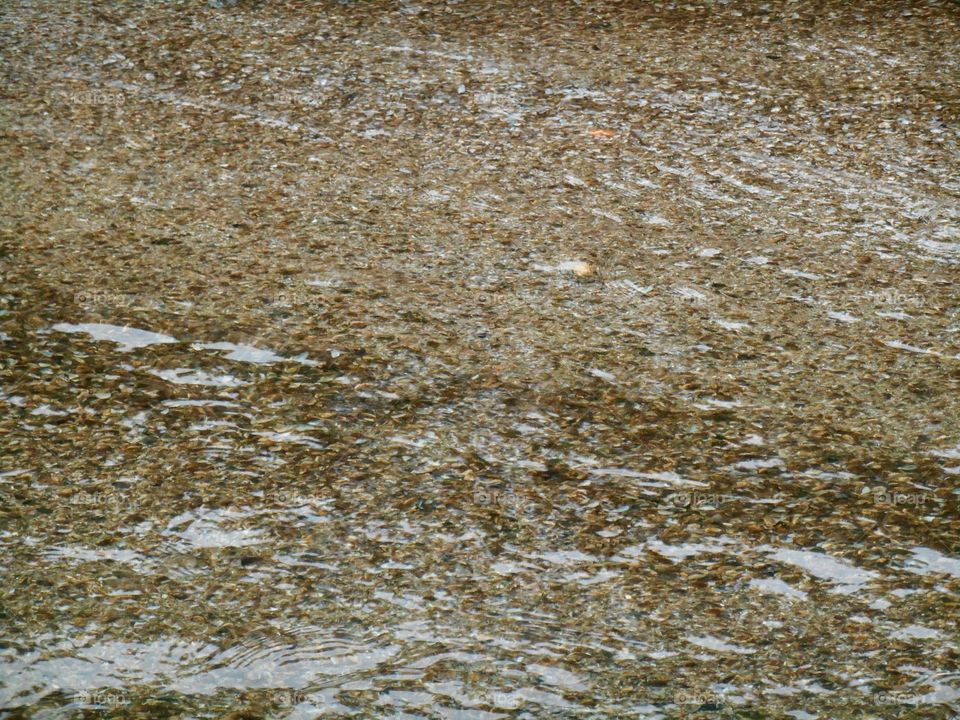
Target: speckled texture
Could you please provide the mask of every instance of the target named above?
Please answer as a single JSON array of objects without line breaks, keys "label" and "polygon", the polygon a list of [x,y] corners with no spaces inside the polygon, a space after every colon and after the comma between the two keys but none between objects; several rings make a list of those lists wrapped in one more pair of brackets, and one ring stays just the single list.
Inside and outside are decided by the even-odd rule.
[{"label": "speckled texture", "polygon": [[6,3],[0,22],[0,159],[0,545],[0,717],[283,718],[952,718],[960,711],[960,506],[960,166],[958,148],[960,8],[954,3],[464,3]]}]

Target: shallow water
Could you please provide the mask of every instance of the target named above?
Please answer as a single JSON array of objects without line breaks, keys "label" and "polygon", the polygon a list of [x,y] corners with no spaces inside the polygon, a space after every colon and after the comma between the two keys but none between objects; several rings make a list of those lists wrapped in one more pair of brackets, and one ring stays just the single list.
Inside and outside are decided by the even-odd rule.
[{"label": "shallow water", "polygon": [[960,511],[956,481],[960,470],[960,165],[957,152],[959,11],[949,2],[871,8],[725,5],[334,3],[313,9],[242,2],[137,7],[25,1],[6,9],[0,67],[5,75],[0,310],[0,717],[390,717],[394,718],[953,717],[960,711]]}]

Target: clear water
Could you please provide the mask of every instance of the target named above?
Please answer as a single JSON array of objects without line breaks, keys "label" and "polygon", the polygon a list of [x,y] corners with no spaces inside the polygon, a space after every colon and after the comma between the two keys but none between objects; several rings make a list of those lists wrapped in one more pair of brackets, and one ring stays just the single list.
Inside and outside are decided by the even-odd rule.
[{"label": "clear water", "polygon": [[0,717],[363,717],[480,719],[507,717],[954,717],[960,709],[956,608],[960,582],[957,476],[960,471],[960,331],[956,12],[947,2],[888,8],[651,5],[336,4],[317,11],[244,2],[133,7],[25,2],[7,8],[3,44],[5,152],[0,320]]}]

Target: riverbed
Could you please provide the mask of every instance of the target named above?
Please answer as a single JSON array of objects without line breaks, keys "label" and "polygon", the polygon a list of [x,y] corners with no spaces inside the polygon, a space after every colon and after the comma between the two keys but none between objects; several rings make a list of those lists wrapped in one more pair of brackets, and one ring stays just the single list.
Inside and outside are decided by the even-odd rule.
[{"label": "riverbed", "polygon": [[315,718],[953,718],[960,712],[960,157],[958,147],[960,13],[955,3],[290,2],[9,2],[0,25],[2,183],[0,190],[0,702],[2,718]]}]

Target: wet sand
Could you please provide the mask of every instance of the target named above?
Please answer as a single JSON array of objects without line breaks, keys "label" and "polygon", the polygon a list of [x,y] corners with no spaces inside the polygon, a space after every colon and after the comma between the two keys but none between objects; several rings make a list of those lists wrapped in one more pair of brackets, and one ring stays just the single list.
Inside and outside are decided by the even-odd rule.
[{"label": "wet sand", "polygon": [[960,156],[958,150],[960,8],[954,3],[545,3],[291,3],[11,3],[0,12],[0,162],[0,707],[0,717],[285,718],[951,718],[960,713],[960,285]]}]

